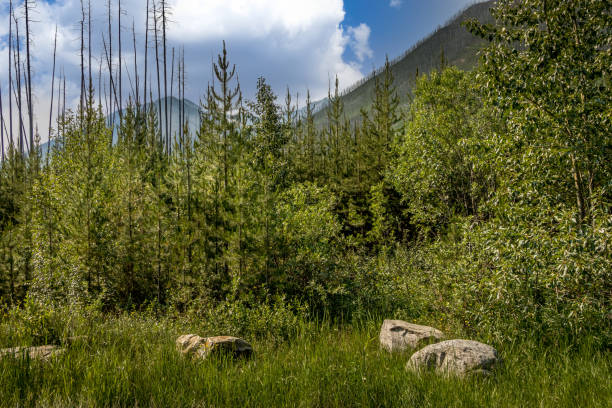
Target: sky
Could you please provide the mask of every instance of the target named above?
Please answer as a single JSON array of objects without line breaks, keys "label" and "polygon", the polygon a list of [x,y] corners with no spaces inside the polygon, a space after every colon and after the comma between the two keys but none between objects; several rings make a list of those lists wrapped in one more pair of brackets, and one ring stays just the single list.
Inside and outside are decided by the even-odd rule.
[{"label": "sky", "polygon": [[[172,50],[185,49],[187,97],[197,104],[211,79],[211,62],[221,50],[223,39],[227,42],[229,58],[236,65],[241,87],[247,99],[253,98],[257,77],[264,76],[278,94],[284,94],[288,85],[295,99],[304,104],[306,90],[310,90],[313,101],[326,96],[329,82],[337,75],[342,89],[349,86],[383,63],[386,55],[395,58],[474,1],[469,0],[167,0],[172,13],[168,29],[168,58],[170,63]],[[46,139],[49,115],[55,26],[58,31],[56,72],[64,72],[67,78],[67,104],[73,106],[78,104],[80,84],[80,0],[36,0],[31,23],[34,107],[42,139]],[[146,0],[120,0],[122,5],[123,95],[129,95],[134,56],[131,29],[135,25],[137,48],[136,56],[141,67],[143,63]],[[93,72],[96,77],[102,62],[102,86],[108,75],[102,39],[108,43],[107,22],[107,0],[91,0]],[[0,0],[0,88],[7,122],[9,0]],[[118,70],[117,13],[119,0],[111,0],[113,19],[113,71]],[[21,35],[25,32],[22,4],[24,0],[13,0]]]}]

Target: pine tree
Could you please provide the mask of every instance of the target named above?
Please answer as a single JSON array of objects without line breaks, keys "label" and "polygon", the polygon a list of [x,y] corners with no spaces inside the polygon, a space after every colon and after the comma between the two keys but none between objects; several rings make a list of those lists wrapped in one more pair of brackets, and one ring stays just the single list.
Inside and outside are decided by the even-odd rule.
[{"label": "pine tree", "polygon": [[264,78],[258,78],[256,99],[252,106],[254,118],[254,144],[255,166],[260,188],[258,203],[261,209],[261,245],[260,250],[263,257],[263,282],[267,286],[271,285],[273,279],[272,272],[273,266],[272,261],[274,257],[272,243],[276,227],[275,222],[274,211],[276,194],[283,185],[286,166],[283,155],[283,150],[287,140],[283,128],[279,108],[276,104],[276,96]]},{"label": "pine tree", "polygon": [[339,80],[336,76],[333,96],[330,88],[328,91],[328,96],[329,104],[327,108],[327,127],[324,133],[320,135],[325,138],[324,143],[321,144],[323,160],[323,172],[328,180],[334,183],[339,183],[341,176],[341,170],[344,165],[341,155],[341,142],[343,129],[344,111],[344,105],[339,90]]},{"label": "pine tree", "polygon": [[235,131],[235,124],[231,113],[238,108],[241,98],[241,93],[239,83],[232,87],[232,81],[236,74],[236,70],[235,65],[231,65],[228,59],[225,41],[224,40],[222,54],[218,55],[217,63],[213,64],[213,68],[215,77],[218,82],[220,89],[216,89],[214,86],[210,89],[219,111],[214,114],[217,116],[214,120],[218,127],[219,135],[222,141],[223,149],[223,187],[226,191],[228,187],[232,161],[231,154],[231,140]]},{"label": "pine tree", "polygon": [[370,115],[366,116],[362,113],[365,136],[365,142],[362,152],[366,154],[362,161],[367,164],[366,176],[371,184],[375,184],[384,177],[384,171],[390,159],[391,147],[397,133],[401,117],[399,107],[400,102],[394,82],[394,78],[390,63],[387,57],[382,75],[375,77],[375,91]]}]

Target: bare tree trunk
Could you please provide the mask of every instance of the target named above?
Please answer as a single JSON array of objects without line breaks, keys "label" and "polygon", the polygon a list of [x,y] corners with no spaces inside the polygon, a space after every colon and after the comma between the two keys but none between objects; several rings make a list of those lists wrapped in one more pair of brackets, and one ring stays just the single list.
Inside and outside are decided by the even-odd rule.
[{"label": "bare tree trunk", "polygon": [[98,105],[100,110],[102,110],[102,83],[102,69],[103,59],[101,55],[99,63],[98,84]]},{"label": "bare tree trunk", "polygon": [[177,81],[178,88],[179,108],[179,131],[182,135],[183,129],[183,110],[182,112],[183,107],[182,105],[183,93],[181,79],[181,75],[182,65],[181,56],[182,58],[181,50],[179,50],[178,66]]},{"label": "bare tree trunk", "polygon": [[0,132],[1,154],[1,158],[3,163],[5,159],[5,152],[4,135],[4,131],[5,125],[3,113],[2,98],[2,92],[1,83],[0,86]]},{"label": "bare tree trunk", "polygon": [[31,43],[30,36],[30,21],[29,16],[30,4],[29,0],[25,0],[24,6],[25,8],[26,39],[26,48],[27,70],[27,100],[28,104],[29,126],[30,149],[34,148],[34,131],[33,118],[32,95],[31,72],[31,66],[30,43]]},{"label": "bare tree trunk", "polygon": [[18,21],[15,17],[16,39],[16,50],[17,54],[15,60],[15,69],[17,84],[17,88],[18,96],[17,105],[19,116],[19,150],[20,154],[24,154],[24,143],[25,131],[23,120],[22,99],[21,76],[20,41]]},{"label": "bare tree trunk", "polygon": [[108,5],[108,41],[108,51],[105,50],[108,68],[109,82],[110,113],[109,115],[111,123],[112,131],[110,143],[112,146],[114,132],[115,120],[115,109],[114,100],[116,100],[116,96],[113,100],[114,86],[113,80],[112,59],[113,55],[112,50],[112,6],[111,1],[113,0],[108,0],[107,7]]},{"label": "bare tree trunk", "polygon": [[181,68],[182,63],[181,58],[181,52],[179,49],[179,54],[178,58],[177,67],[178,72],[177,73],[178,98],[178,123],[179,121],[178,130],[180,136],[183,132],[182,120],[183,116],[182,107],[182,103],[183,93],[181,81],[181,72],[182,66]]},{"label": "bare tree trunk", "polygon": [[149,0],[147,0],[146,5],[146,12],[145,35],[145,43],[144,66],[144,85],[143,94],[144,104],[146,107],[147,95],[147,83],[148,75],[147,77],[148,61],[148,45],[149,23]]},{"label": "bare tree trunk", "polygon": [[170,85],[170,122],[168,127],[170,136],[172,133],[172,123],[173,101],[173,92],[174,74],[175,54],[175,50],[173,46],[172,51],[172,64],[171,68]]},{"label": "bare tree trunk", "polygon": [[122,56],[121,25],[121,0],[118,0],[118,50],[119,64],[118,79],[119,101],[119,111],[121,117],[122,105]]},{"label": "bare tree trunk", "polygon": [[[117,94],[114,82],[112,75],[109,76],[110,82],[111,92],[111,107],[114,98],[115,106],[119,106],[119,104],[117,98]],[[110,70],[112,66],[109,54],[106,46],[106,42],[103,38],[103,45],[107,62],[107,63],[109,70]],[[121,111],[119,111],[120,121],[121,119],[121,115],[122,115]],[[113,125],[114,127],[114,123],[113,121]],[[114,112],[113,115],[114,117]]]},{"label": "bare tree trunk", "polygon": [[134,63],[135,98],[136,108],[137,114],[141,113],[140,112],[140,101],[139,97],[140,93],[139,86],[138,63],[137,58],[137,49],[136,44],[135,27],[135,23],[133,20],[132,29],[133,41]]},{"label": "bare tree trunk", "polygon": [[89,83],[89,87],[88,91],[90,103],[93,105],[93,88],[92,67],[92,57],[91,34],[92,30],[91,21],[91,0],[88,0],[88,65]]},{"label": "bare tree trunk", "polygon": [[63,72],[63,89],[62,118],[62,144],[64,144],[65,140],[65,127],[66,107],[66,77],[64,69]]},{"label": "bare tree trunk", "polygon": [[[187,150],[188,154],[187,159],[187,193],[188,215],[189,234],[188,253],[188,264],[191,271],[192,255],[192,236],[193,232],[191,200],[192,187],[191,178],[191,152],[192,144],[190,138],[188,138],[187,143],[188,143]],[[183,71],[182,84],[183,92],[182,90],[183,98],[181,102],[183,115],[184,115],[185,86],[185,74],[184,51],[183,52],[183,58],[182,67]],[[184,122],[184,116],[183,117],[181,122],[182,124],[180,130],[181,133],[188,134],[188,130]],[[180,80],[179,85],[180,87]]]},{"label": "bare tree trunk", "polygon": [[12,97],[13,88],[12,77],[12,41],[13,43],[12,34],[12,27],[13,15],[12,0],[9,0],[9,20],[8,59],[8,75],[9,81],[8,95],[9,103],[9,133],[10,143],[13,143],[13,120]]},{"label": "bare tree trunk", "polygon": [[158,100],[159,114],[160,145],[163,149],[163,136],[162,117],[161,94],[160,69],[159,64],[159,48],[158,33],[157,16],[157,12],[155,0],[153,0],[153,7],[154,29],[155,47],[157,79]]},{"label": "bare tree trunk", "polygon": [[[61,75],[59,76],[57,92],[58,92],[58,99],[57,114],[56,121],[58,126],[57,133],[57,137],[56,139],[60,140],[60,123],[64,123],[62,122],[64,121],[60,122],[61,114],[61,108],[62,104],[61,95],[61,86],[62,82],[61,79]],[[63,67],[62,70],[63,72]]]},{"label": "bare tree trunk", "polygon": [[81,78],[80,101],[80,115],[84,115],[85,99],[86,98],[85,93],[86,92],[85,87],[85,78],[84,69],[85,71],[84,62],[84,33],[85,15],[85,11],[84,7],[83,0],[81,0],[81,16],[82,18],[80,22],[81,32],[80,61],[81,59]]},{"label": "bare tree trunk", "polygon": [[186,72],[185,57],[184,47],[183,46],[182,55],[182,96],[181,105],[182,109],[181,128],[181,132],[183,132],[186,125],[185,101],[186,96],[185,95],[185,76]]},{"label": "bare tree trunk", "polygon": [[54,44],[53,63],[52,76],[51,93],[51,97],[49,117],[48,137],[47,148],[47,154],[46,159],[48,164],[51,142],[52,122],[53,110],[54,92],[54,88],[56,60],[57,38],[57,26],[56,24],[55,33]]},{"label": "bare tree trunk", "polygon": [[167,152],[169,156],[171,150],[170,135],[169,131],[168,110],[167,73],[167,59],[166,36],[166,0],[161,0],[162,26],[163,55],[164,75],[164,90],[165,120],[166,140],[167,148]]}]

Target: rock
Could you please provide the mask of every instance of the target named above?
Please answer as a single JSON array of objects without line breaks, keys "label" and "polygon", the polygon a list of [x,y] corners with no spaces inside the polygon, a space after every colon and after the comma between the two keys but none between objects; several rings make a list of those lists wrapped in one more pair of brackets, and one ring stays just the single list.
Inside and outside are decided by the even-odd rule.
[{"label": "rock", "polygon": [[4,357],[9,356],[16,358],[27,355],[32,359],[36,359],[42,361],[47,361],[52,358],[57,356],[65,352],[65,350],[56,346],[52,345],[44,345],[46,346],[30,347],[19,347],[3,349],[0,349],[0,358]]},{"label": "rock", "polygon": [[194,334],[189,334],[180,336],[176,341],[178,351],[185,355],[194,355],[198,349],[203,346],[206,341],[206,338],[203,338]]},{"label": "rock", "polygon": [[403,351],[407,349],[414,349],[433,341],[438,341],[443,339],[444,335],[441,331],[431,327],[418,325],[398,320],[385,320],[382,325],[379,338],[381,346],[390,352]]},{"label": "rock", "polygon": [[410,370],[429,369],[434,369],[439,372],[459,375],[460,376],[471,373],[489,374],[496,364],[500,362],[497,352],[493,347],[476,341],[466,340],[449,340],[427,346],[412,355],[407,364],[406,368]]},{"label": "rock", "polygon": [[230,355],[235,358],[243,357],[247,358],[251,356],[253,352],[252,346],[242,339],[229,336],[223,336],[203,338],[196,335],[191,334],[181,336],[176,340],[177,348],[182,354],[205,359],[211,355]]}]

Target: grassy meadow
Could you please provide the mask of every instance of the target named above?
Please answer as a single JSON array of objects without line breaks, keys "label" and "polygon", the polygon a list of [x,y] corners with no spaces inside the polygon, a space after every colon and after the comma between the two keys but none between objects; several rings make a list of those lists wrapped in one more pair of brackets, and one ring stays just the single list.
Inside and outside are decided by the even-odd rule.
[{"label": "grassy meadow", "polygon": [[[214,334],[206,323],[163,319],[139,315],[126,315],[98,321],[94,319],[82,322],[74,334],[87,337],[75,341],[64,354],[45,363],[27,359],[6,358],[0,361],[0,405],[4,407],[118,407],[122,406],[161,407],[387,407],[401,406],[422,407],[608,407],[612,405],[612,360],[609,352],[595,350],[586,345],[579,347],[545,347],[525,339],[521,342],[496,345],[504,363],[489,378],[473,377],[464,379],[442,376],[427,372],[419,374],[405,371],[404,367],[410,354],[391,354],[379,348],[378,333],[381,320],[372,318],[366,322],[347,326],[318,323],[297,322],[292,335],[286,340],[266,336],[250,339],[255,349],[254,359],[234,361],[216,358],[201,362],[185,359],[174,349],[177,336],[185,333]],[[9,346],[32,339],[19,338],[15,326],[5,322],[0,333],[0,347]]]}]

